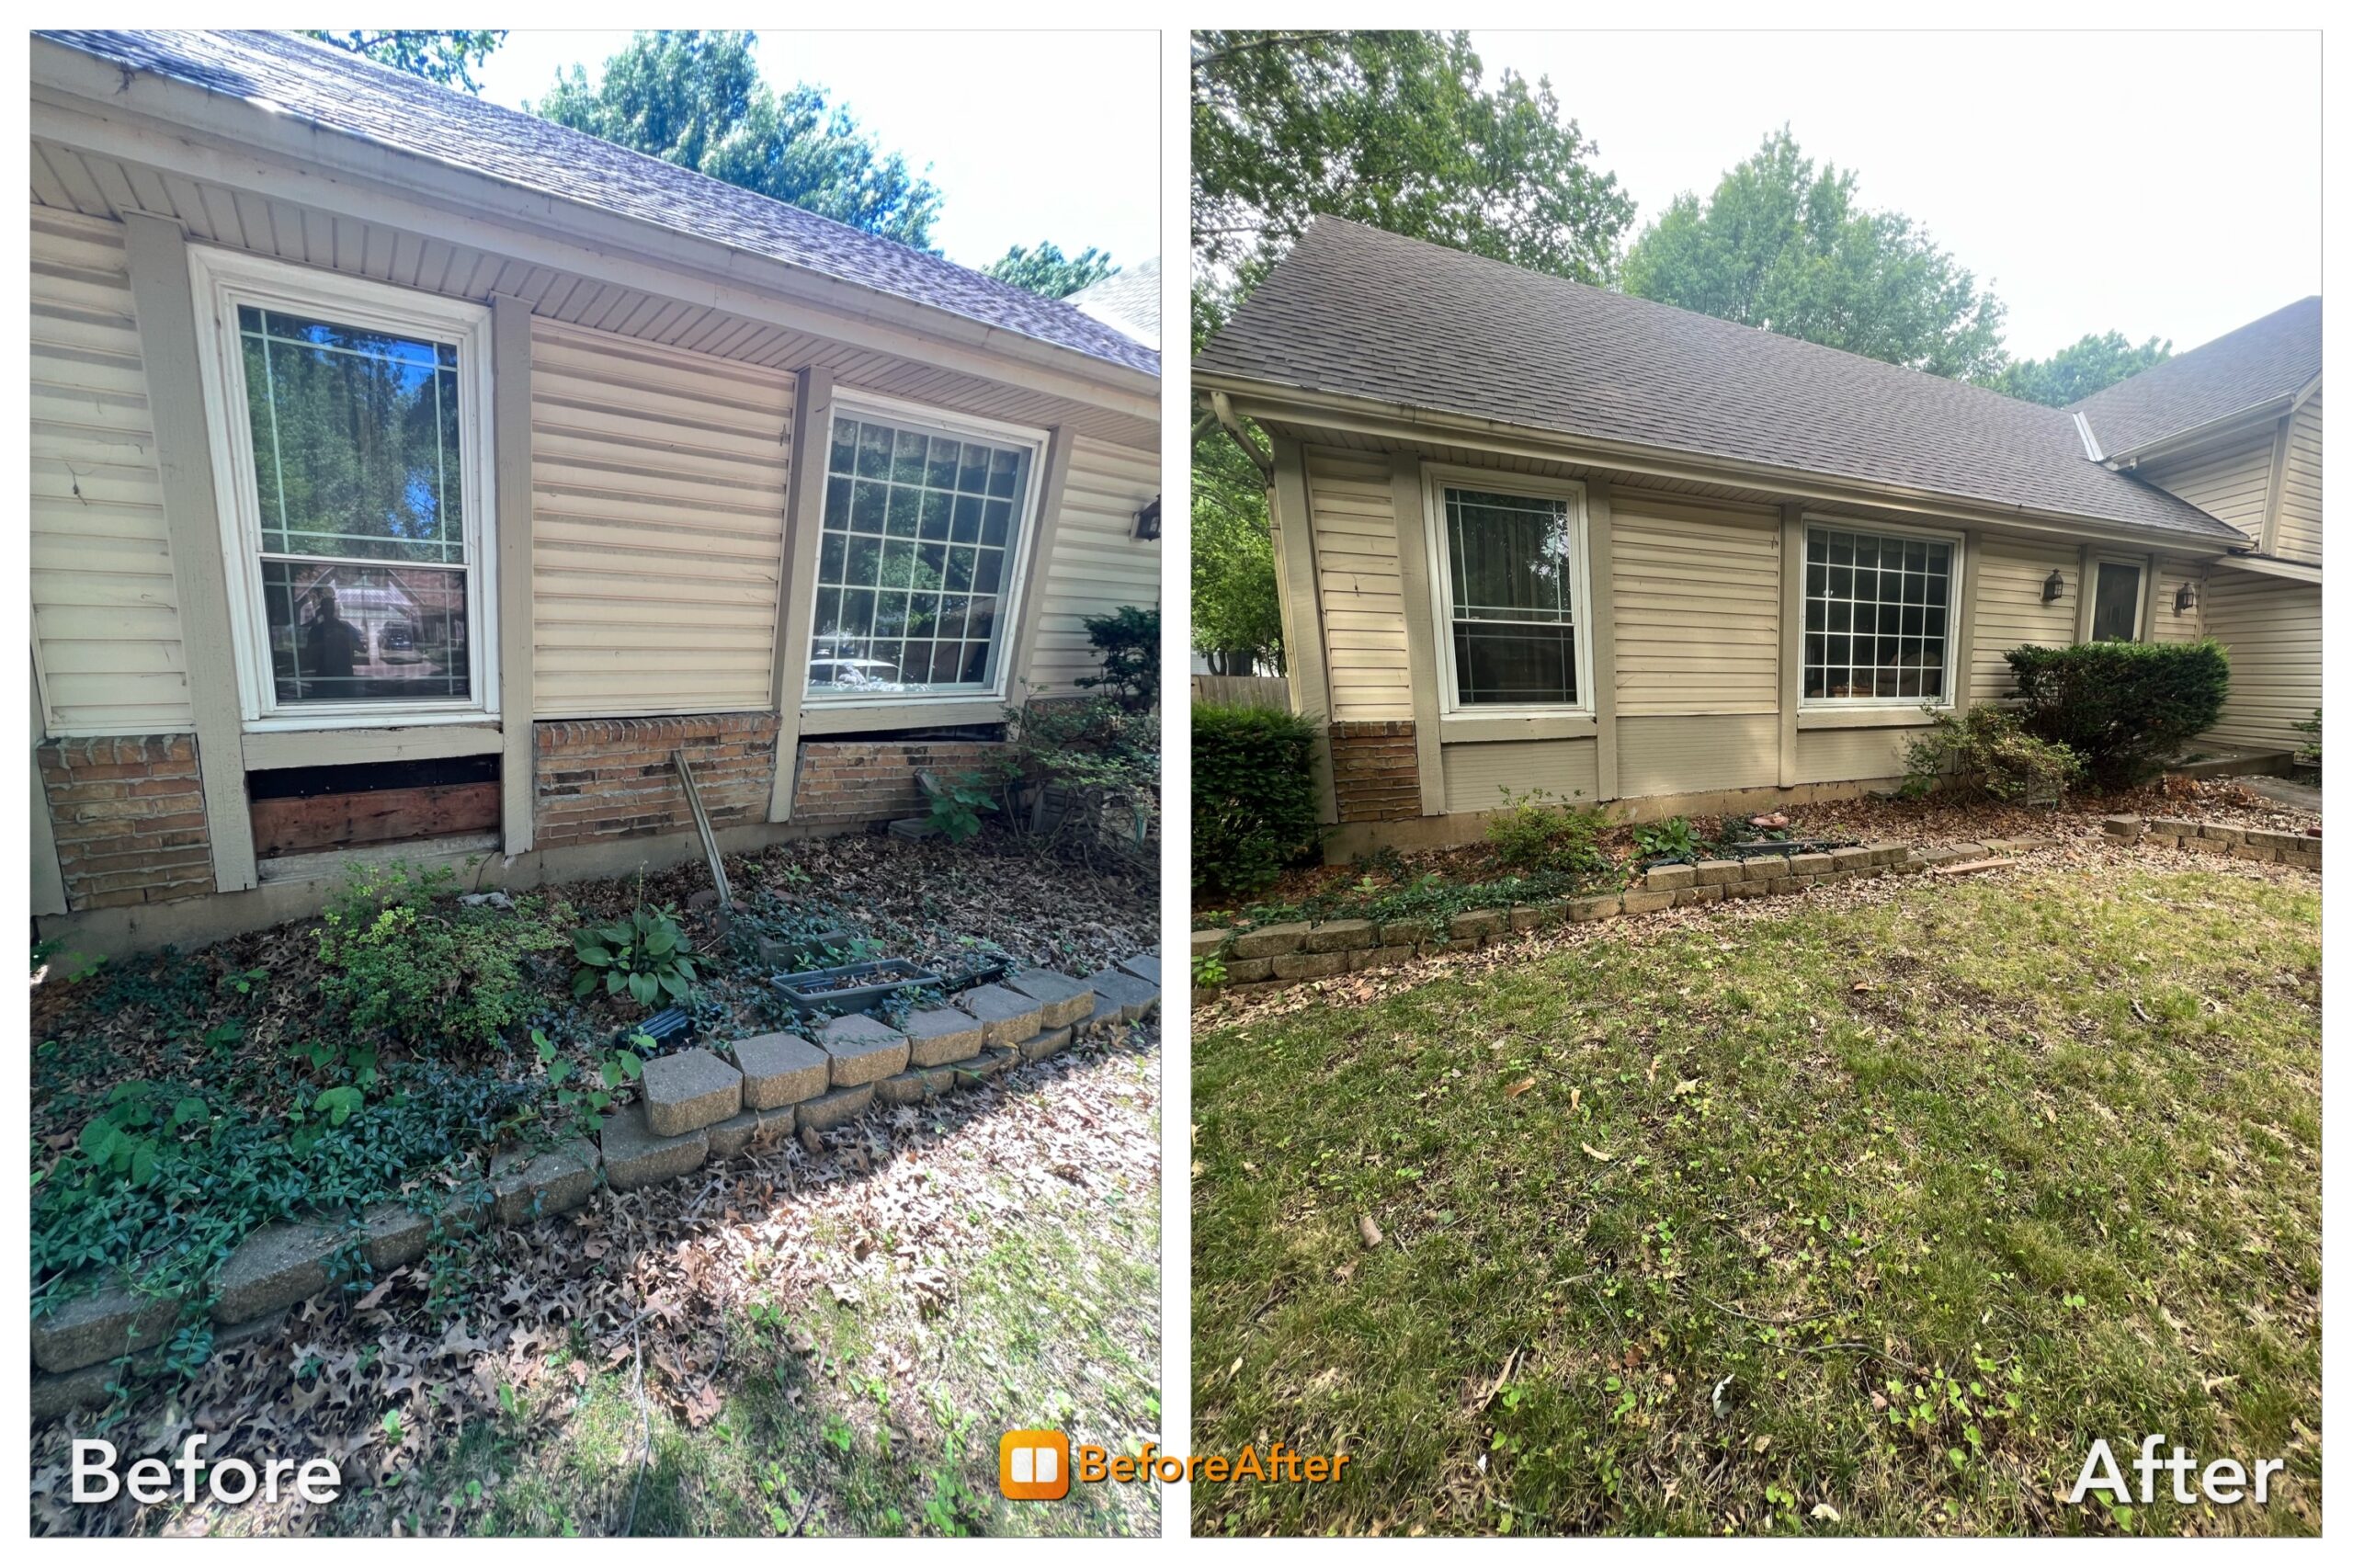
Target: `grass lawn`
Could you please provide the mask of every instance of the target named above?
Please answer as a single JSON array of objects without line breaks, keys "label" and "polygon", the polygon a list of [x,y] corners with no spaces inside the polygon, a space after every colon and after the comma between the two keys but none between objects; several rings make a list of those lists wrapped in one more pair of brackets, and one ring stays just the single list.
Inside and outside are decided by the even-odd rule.
[{"label": "grass lawn", "polygon": [[[2318,1533],[2320,1502],[2320,900],[2318,881],[2120,857],[1949,883],[1875,882],[1862,898],[1744,906],[1699,922],[1652,923],[1339,1009],[1324,1006],[1197,1034],[1194,1054],[1194,1390],[1197,1449],[1232,1452],[1251,1442],[1354,1455],[1337,1485],[1197,1487],[1197,1532]],[[2129,1462],[2143,1435],[2160,1430],[2200,1458],[2286,1459],[2268,1507],[2173,1505],[2120,1511],[2060,1502],[2097,1436]]]}]

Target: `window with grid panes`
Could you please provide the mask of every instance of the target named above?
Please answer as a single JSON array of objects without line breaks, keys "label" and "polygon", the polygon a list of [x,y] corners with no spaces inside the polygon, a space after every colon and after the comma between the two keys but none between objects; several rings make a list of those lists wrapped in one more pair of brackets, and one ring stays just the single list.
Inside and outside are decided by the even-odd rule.
[{"label": "window with grid panes", "polygon": [[829,446],[807,689],[812,697],[917,695],[997,690],[1015,562],[1025,528],[1033,451],[1027,446],[847,411],[835,416]]},{"label": "window with grid panes", "polygon": [[1954,544],[1948,540],[1809,525],[1806,534],[1802,694],[1808,703],[1865,702],[1912,705],[1949,702]]}]

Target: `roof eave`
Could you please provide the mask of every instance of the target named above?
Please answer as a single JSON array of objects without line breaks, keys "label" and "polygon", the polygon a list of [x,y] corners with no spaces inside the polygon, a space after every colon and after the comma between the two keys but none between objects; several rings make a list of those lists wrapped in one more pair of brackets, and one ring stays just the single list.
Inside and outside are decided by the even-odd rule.
[{"label": "roof eave", "polygon": [[1428,439],[1470,437],[1495,449],[1559,459],[1567,448],[1598,466],[1687,482],[1739,484],[1816,500],[1927,513],[2013,528],[2142,545],[2160,543],[2181,553],[2222,555],[2234,549],[2252,548],[2256,541],[2233,528],[2224,534],[2193,534],[2150,525],[1989,502],[1985,499],[1821,474],[1809,471],[1613,440],[1281,383],[1273,381],[1196,369],[1191,378],[1194,390],[1227,392],[1241,414],[1280,419],[1286,407],[1318,416],[1338,427]]},{"label": "roof eave", "polygon": [[2274,421],[2293,409],[2299,402],[2299,393],[2290,392],[2269,398],[2199,425],[2174,431],[2134,447],[2108,453],[2102,460],[2109,467],[2120,470],[2134,467],[2227,435],[2241,426],[2250,428]]},{"label": "roof eave", "polygon": [[[607,257],[672,275],[676,297],[767,320],[774,313],[758,306],[781,299],[829,318],[824,326],[800,319],[791,324],[846,341],[1000,381],[1020,369],[1022,384],[1080,403],[1156,422],[1160,377],[902,296],[326,126],[158,73],[128,67],[49,39],[31,40],[32,133],[192,178],[240,186],[237,153],[319,168],[326,176],[313,187],[273,195],[357,219],[401,224],[398,203],[459,207],[491,217],[501,233],[526,233],[571,248],[571,255],[545,264],[595,277]],[[487,237],[462,242],[494,253],[517,254]],[[515,193],[526,195],[538,211],[517,212]]]}]

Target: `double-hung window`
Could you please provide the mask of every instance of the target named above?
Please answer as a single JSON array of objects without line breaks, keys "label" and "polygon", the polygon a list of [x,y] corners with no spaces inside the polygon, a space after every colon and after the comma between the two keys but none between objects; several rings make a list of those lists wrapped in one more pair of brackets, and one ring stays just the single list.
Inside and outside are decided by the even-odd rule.
[{"label": "double-hung window", "polygon": [[237,254],[195,249],[192,257],[244,719],[258,728],[468,717],[495,712],[490,549],[488,312],[482,307]]},{"label": "double-hung window", "polygon": [[810,701],[846,703],[953,698],[1003,698],[1006,687],[1019,575],[1035,523],[1041,434],[950,417],[902,403],[838,395],[827,449],[806,690]]},{"label": "double-hung window", "polygon": [[1843,525],[1809,524],[1805,530],[1802,668],[1802,702],[1808,706],[1949,706],[1954,687],[1953,654],[1961,544],[1950,536],[1870,531]]},{"label": "double-hung window", "polygon": [[1573,484],[1531,486],[1515,477],[1445,470],[1431,476],[1430,540],[1445,710],[1498,715],[1519,711],[1585,714],[1592,709],[1583,489]]}]

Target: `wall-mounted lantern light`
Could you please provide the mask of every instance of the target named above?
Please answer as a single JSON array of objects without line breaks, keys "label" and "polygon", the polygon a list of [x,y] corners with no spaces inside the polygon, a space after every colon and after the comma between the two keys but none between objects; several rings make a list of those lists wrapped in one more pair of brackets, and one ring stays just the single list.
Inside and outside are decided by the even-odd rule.
[{"label": "wall-mounted lantern light", "polygon": [[2196,607],[2198,600],[2195,585],[2185,582],[2177,589],[2174,598],[2174,608],[2177,613],[2184,613]]},{"label": "wall-mounted lantern light", "polygon": [[1140,540],[1158,540],[1161,536],[1161,498],[1156,497],[1134,516],[1133,538]]},{"label": "wall-mounted lantern light", "polygon": [[2045,581],[2042,586],[2042,600],[2046,603],[2055,602],[2063,597],[2065,585],[2063,574],[2055,569]]}]

